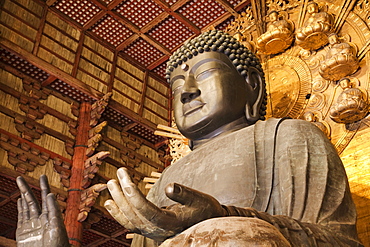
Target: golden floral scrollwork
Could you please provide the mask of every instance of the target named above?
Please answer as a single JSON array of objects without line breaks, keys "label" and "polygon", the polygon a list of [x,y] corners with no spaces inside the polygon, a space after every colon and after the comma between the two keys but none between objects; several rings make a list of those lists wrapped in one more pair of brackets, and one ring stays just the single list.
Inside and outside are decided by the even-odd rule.
[{"label": "golden floral scrollwork", "polygon": [[359,66],[359,62],[356,56],[356,51],[355,47],[346,42],[340,42],[338,35],[334,33],[329,36],[330,49],[327,54],[326,59],[321,65],[319,69],[320,74],[324,79],[335,81],[352,74],[357,70]]},{"label": "golden floral scrollwork", "polygon": [[329,112],[329,116],[334,122],[347,124],[352,123],[358,121],[362,119],[367,115],[368,111],[368,103],[366,95],[358,88],[353,88],[351,82],[349,78],[344,78],[339,81],[341,87],[343,91],[338,97],[336,103],[332,105]]},{"label": "golden floral scrollwork", "polygon": [[313,92],[324,92],[329,86],[329,85],[328,81],[321,79],[317,79],[312,82],[312,88]]},{"label": "golden floral scrollwork", "polygon": [[320,129],[327,137],[329,139],[331,139],[331,133],[330,126],[324,121],[320,121],[318,115],[310,111],[307,112],[305,112],[303,116],[303,119],[309,122],[310,122]]},{"label": "golden floral scrollwork", "polygon": [[324,11],[320,11],[317,2],[310,2],[307,7],[307,11],[309,15],[309,17],[304,24],[303,27],[299,28],[296,33],[296,43],[303,48],[309,50],[315,50],[327,44],[328,42],[328,35],[332,29],[333,23],[333,17],[328,13]]},{"label": "golden floral scrollwork", "polygon": [[300,4],[300,0],[267,0],[266,3],[266,4],[270,10],[275,9],[273,10],[279,11],[291,9],[298,7]]},{"label": "golden floral scrollwork", "polygon": [[368,0],[358,0],[354,8],[354,12],[361,17],[361,19],[365,20],[365,21],[369,27],[370,25],[370,1]]},{"label": "golden floral scrollwork", "polygon": [[257,38],[257,47],[259,51],[265,54],[276,54],[282,52],[290,46],[293,40],[293,34],[294,24],[286,19],[276,11],[272,11],[269,15],[269,22],[267,25],[267,31]]}]

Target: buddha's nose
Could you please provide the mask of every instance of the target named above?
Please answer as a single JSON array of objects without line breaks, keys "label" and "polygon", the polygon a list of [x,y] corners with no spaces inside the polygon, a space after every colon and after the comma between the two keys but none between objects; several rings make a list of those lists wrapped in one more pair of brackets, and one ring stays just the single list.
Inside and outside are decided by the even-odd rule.
[{"label": "buddha's nose", "polygon": [[198,85],[193,75],[189,75],[185,80],[181,94],[181,101],[183,104],[191,101],[197,97],[200,96],[201,92],[198,87]]},{"label": "buddha's nose", "polygon": [[181,95],[181,101],[183,104],[191,101],[199,96],[200,96],[201,92],[198,88],[190,88],[188,89],[183,91]]}]

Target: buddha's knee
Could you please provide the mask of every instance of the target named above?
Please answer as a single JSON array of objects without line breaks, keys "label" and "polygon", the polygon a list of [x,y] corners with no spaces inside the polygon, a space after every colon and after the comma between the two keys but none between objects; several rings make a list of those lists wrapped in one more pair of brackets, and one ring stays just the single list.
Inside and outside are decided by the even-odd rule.
[{"label": "buddha's knee", "polygon": [[276,246],[283,247],[290,246],[289,242],[284,237],[275,227],[268,223],[259,219],[243,217],[225,217],[221,218],[214,218],[199,223],[193,226],[174,237],[165,241],[161,246],[162,247],[174,246],[178,247],[197,246],[195,247],[218,246],[229,247],[246,246]]}]

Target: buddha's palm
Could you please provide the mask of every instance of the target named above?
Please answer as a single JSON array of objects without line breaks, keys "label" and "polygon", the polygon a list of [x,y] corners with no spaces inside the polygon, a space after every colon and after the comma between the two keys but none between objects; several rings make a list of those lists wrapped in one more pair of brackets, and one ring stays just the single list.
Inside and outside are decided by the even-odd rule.
[{"label": "buddha's palm", "polygon": [[39,204],[28,185],[22,177],[17,177],[17,183],[21,193],[21,197],[18,201],[18,221],[16,234],[17,246],[28,247],[42,247],[46,246],[51,247],[62,247],[69,246],[68,239],[62,216],[55,197],[50,191],[46,176],[40,176],[40,183],[42,199],[42,211]]}]

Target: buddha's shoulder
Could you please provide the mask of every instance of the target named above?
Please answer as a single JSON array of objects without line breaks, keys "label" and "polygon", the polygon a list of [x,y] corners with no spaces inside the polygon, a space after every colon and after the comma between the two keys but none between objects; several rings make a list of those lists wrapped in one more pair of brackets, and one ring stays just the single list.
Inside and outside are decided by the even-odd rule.
[{"label": "buddha's shoulder", "polygon": [[256,123],[256,128],[260,128],[261,124],[265,132],[268,131],[276,130],[277,134],[286,138],[294,138],[297,136],[301,137],[306,136],[324,136],[323,132],[316,126],[310,122],[305,120],[297,119],[283,119],[271,118],[265,121],[260,121]]}]

